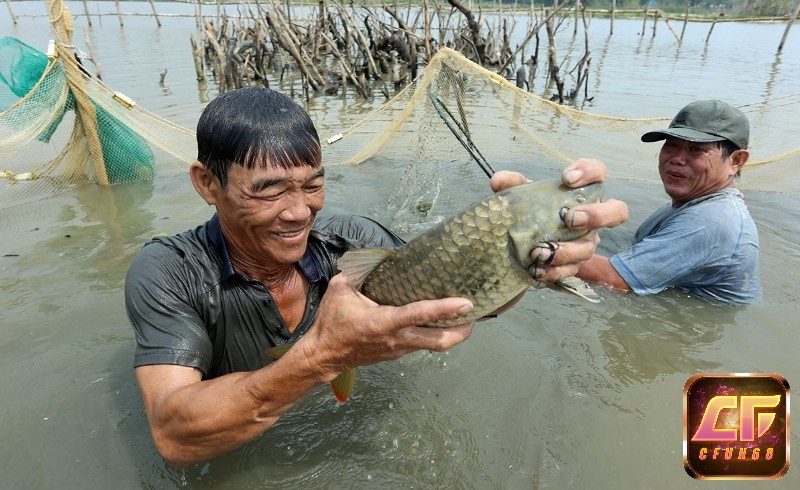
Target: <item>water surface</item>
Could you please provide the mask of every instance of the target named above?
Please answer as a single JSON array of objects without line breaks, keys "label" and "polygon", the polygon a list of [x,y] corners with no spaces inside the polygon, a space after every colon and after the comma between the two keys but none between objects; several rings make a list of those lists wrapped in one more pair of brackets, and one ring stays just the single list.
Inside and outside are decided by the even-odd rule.
[{"label": "water surface", "polygon": [[[601,291],[604,301],[597,306],[547,290],[534,290],[513,310],[497,320],[479,324],[470,340],[447,353],[416,353],[401,360],[361,369],[352,400],[339,406],[325,386],[316,391],[264,435],[232,453],[182,472],[168,468],[154,451],[132,369],[133,335],[123,312],[122,285],[128,263],[152,234],[181,232],[206,220],[211,212],[196,195],[185,174],[102,190],[91,185],[45,201],[3,211],[0,268],[0,332],[1,467],[4,488],[309,488],[696,488],[750,488],[746,482],[696,482],[682,470],[682,388],[688,377],[698,372],[777,372],[794,384],[800,380],[797,355],[800,200],[789,195],[765,191],[747,193],[746,199],[761,232],[763,302],[743,309],[711,305],[675,291],[644,298]],[[782,55],[774,55],[784,25],[718,24],[706,45],[707,24],[690,24],[680,47],[662,25],[656,37],[637,35],[642,21],[617,20],[612,38],[606,20],[592,20],[594,67],[589,89],[596,97],[582,108],[598,113],[631,117],[667,117],[694,98],[721,97],[741,104],[795,92],[800,70],[800,33],[792,32]],[[162,29],[149,17],[128,17],[121,29],[115,17],[102,17],[84,32],[85,19],[76,19],[76,45],[87,32],[102,66],[103,80],[155,113],[191,128],[215,89],[197,87],[190,51],[191,18],[162,17]],[[638,223],[667,199],[659,185],[611,181],[607,193],[630,203],[631,221],[603,234],[602,249],[609,254],[629,244]],[[364,212],[347,198],[356,193],[377,204],[387,196],[375,184],[375,168],[337,168],[329,184],[329,207]],[[315,98],[308,106],[323,136],[349,126],[381,103],[349,97]],[[21,17],[14,26],[4,11],[0,16],[0,31],[43,49],[50,36],[46,18]],[[608,142],[597,147],[624,160],[639,156],[638,133],[628,143]],[[800,473],[793,467],[783,479],[761,485],[770,488],[798,488]],[[16,14],[44,14],[41,2],[12,2]],[[191,6],[158,2],[159,12],[191,11]],[[114,11],[113,2],[89,2],[90,11]],[[124,11],[149,11],[149,4],[122,2]],[[589,145],[572,152],[592,156],[595,149]],[[69,2],[72,12],[83,13],[82,2]],[[164,88],[157,83],[164,68],[169,69]]]}]

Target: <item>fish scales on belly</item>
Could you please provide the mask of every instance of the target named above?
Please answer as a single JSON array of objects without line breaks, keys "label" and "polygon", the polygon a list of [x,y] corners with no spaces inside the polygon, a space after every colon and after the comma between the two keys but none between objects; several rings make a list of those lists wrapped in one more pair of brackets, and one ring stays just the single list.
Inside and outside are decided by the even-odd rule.
[{"label": "fish scales on belly", "polygon": [[428,326],[449,326],[481,318],[497,310],[530,286],[538,284],[530,276],[530,251],[538,242],[574,240],[587,232],[568,229],[561,218],[561,210],[583,203],[598,202],[602,199],[602,185],[595,184],[578,189],[568,189],[556,181],[541,181],[511,188],[481,200],[457,215],[431,228],[395,251],[379,249],[364,249],[347,252],[339,261],[338,266],[346,275],[349,282],[360,289],[364,295],[380,304],[399,306],[418,300],[448,297],[466,297],[474,303],[473,316],[435,323]]}]

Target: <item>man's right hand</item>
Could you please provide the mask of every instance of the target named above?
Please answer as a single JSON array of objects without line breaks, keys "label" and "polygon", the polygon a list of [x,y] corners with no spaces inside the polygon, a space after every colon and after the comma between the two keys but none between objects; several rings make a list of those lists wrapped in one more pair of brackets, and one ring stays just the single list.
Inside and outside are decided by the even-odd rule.
[{"label": "man's right hand", "polygon": [[467,339],[473,330],[473,322],[447,328],[428,328],[420,325],[440,320],[454,319],[472,313],[473,305],[469,300],[462,298],[452,298],[418,301],[399,307],[379,305],[357,291],[348,283],[344,274],[340,274],[331,279],[320,306],[314,327],[300,340],[292,350],[301,347],[310,361],[330,380],[346,370],[383,361],[396,359],[418,350],[445,351]]}]

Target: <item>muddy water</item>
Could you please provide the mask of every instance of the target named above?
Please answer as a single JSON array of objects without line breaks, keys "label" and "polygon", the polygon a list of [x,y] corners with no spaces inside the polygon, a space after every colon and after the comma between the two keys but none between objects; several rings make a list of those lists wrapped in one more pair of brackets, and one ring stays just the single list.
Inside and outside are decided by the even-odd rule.
[{"label": "muddy water", "polygon": [[[145,240],[155,233],[184,231],[210,217],[183,175],[105,189],[87,187],[47,201],[3,211],[0,250],[0,394],[0,471],[4,488],[310,488],[693,488],[702,485],[686,475],[682,466],[681,388],[689,376],[698,372],[777,372],[793,383],[800,379],[797,357],[800,200],[769,192],[747,193],[747,201],[761,232],[764,301],[746,308],[716,307],[675,292],[642,299],[601,291],[604,301],[596,305],[546,291],[531,291],[518,307],[497,320],[480,324],[469,341],[446,354],[418,353],[403,359],[362,369],[351,401],[339,406],[326,387],[316,391],[267,433],[237,451],[185,471],[170,470],[154,452],[132,370],[133,336],[123,312],[122,284],[127,265]],[[718,24],[709,45],[703,44],[708,25],[689,25],[685,44],[678,48],[663,27],[656,38],[637,36],[641,21],[617,21],[613,38],[607,37],[607,24],[593,20],[599,74],[591,81],[596,97],[587,110],[630,117],[669,116],[687,99],[708,96],[750,101],[795,92],[800,61],[800,38],[793,32],[782,56],[761,61],[751,53],[773,53],[784,26]],[[191,128],[214,89],[197,87],[188,41],[193,19],[162,17],[162,29],[149,17],[129,17],[121,30],[115,17],[102,17],[88,31],[107,84],[135,98],[143,107]],[[629,244],[637,224],[666,199],[659,186],[610,182],[608,193],[629,202],[631,222],[603,234],[603,250],[611,253]],[[378,104],[351,99],[318,98],[309,107],[322,132],[354,123]],[[44,18],[20,17],[16,27],[0,12],[0,32],[45,47],[49,28]],[[365,169],[337,169],[348,182],[365,182],[358,191],[379,202]],[[346,209],[350,192],[330,182],[329,205]],[[44,14],[41,2],[12,2],[15,14]],[[795,467],[783,478],[764,487],[798,488],[800,476]],[[743,482],[702,482],[705,488],[746,488]],[[159,12],[191,11],[191,5],[158,3]],[[90,12],[113,11],[114,2],[89,2]],[[125,11],[149,11],[148,2],[122,3]],[[77,18],[76,40],[82,38],[85,19]],[[164,68],[169,69],[164,88],[157,83]],[[83,12],[82,3],[69,3],[73,13]]]}]

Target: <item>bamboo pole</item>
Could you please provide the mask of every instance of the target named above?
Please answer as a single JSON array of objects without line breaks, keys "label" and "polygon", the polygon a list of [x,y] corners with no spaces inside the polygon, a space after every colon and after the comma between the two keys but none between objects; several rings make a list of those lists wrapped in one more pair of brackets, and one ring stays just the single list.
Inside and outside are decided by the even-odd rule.
[{"label": "bamboo pole", "polygon": [[798,0],[797,4],[793,10],[779,45],[777,52],[780,53],[782,50],[789,33],[791,27],[793,23],[797,17],[800,10],[800,0]]},{"label": "bamboo pole", "polygon": [[83,4],[84,10],[89,27],[92,27],[92,24],[90,15],[88,7],[87,0],[83,0]]},{"label": "bamboo pole", "polygon": [[64,65],[67,81],[77,104],[76,115],[76,121],[80,124],[87,142],[90,155],[99,185],[108,185],[109,181],[106,169],[97,127],[98,123],[95,108],[86,93],[84,87],[86,80],[71,51],[67,46],[71,46],[74,29],[73,19],[69,11],[61,0],[47,0],[48,17],[57,40],[56,47],[58,54]]},{"label": "bamboo pole", "polygon": [[648,15],[648,7],[646,4],[644,11],[643,22],[642,27],[641,34],[642,38],[645,35],[646,23]]},{"label": "bamboo pole", "polygon": [[124,22],[122,12],[121,12],[119,0],[115,0],[116,9],[120,27],[124,27]]},{"label": "bamboo pole", "polygon": [[720,13],[719,12],[712,22],[705,42],[708,43],[710,37],[718,18],[720,17]]},{"label": "bamboo pole", "polygon": [[159,16],[156,10],[156,8],[153,0],[149,0],[149,2],[153,11],[155,19],[159,28],[161,27],[161,24]]},{"label": "bamboo pole", "polygon": [[682,29],[679,40],[679,43],[682,42],[688,21],[688,18],[691,5],[691,2],[687,2],[686,7],[684,18],[684,21]]},{"label": "bamboo pole", "polygon": [[663,12],[659,10],[659,14],[665,24],[679,43],[681,42],[681,41],[679,37],[670,24],[667,17],[665,16]]},{"label": "bamboo pole", "polygon": [[12,10],[10,0],[6,0],[6,4],[10,15],[12,19],[13,24],[16,25],[17,23],[17,18]]},{"label": "bamboo pole", "polygon": [[196,26],[198,30],[202,30],[202,17],[201,4],[201,0],[197,0],[194,2],[195,10],[195,16]]},{"label": "bamboo pole", "polygon": [[95,76],[98,80],[102,80],[101,72],[101,68],[99,60],[95,57],[88,29],[84,27],[84,33],[87,49],[89,53],[89,60],[94,64],[95,68]]},{"label": "bamboo pole", "polygon": [[609,35],[613,35],[614,29],[614,23],[616,11],[616,0],[612,0],[611,10],[610,29]]},{"label": "bamboo pole", "polygon": [[654,12],[653,17],[652,37],[655,38],[658,19],[659,18],[660,10],[656,9]]}]

